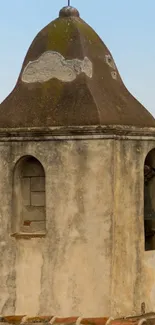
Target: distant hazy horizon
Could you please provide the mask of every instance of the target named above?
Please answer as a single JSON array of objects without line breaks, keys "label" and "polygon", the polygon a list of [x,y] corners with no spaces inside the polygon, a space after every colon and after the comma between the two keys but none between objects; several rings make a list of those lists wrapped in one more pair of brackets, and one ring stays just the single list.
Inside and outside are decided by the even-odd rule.
[{"label": "distant hazy horizon", "polygon": [[[93,1],[87,0],[72,0],[71,4],[77,8],[80,12],[81,17],[98,33],[111,52],[125,85],[134,96],[155,116],[155,42],[154,38],[155,26],[155,0],[144,0],[118,0],[108,2],[104,0]],[[34,38],[39,31],[52,20],[56,18],[60,9],[67,4],[67,0],[52,1],[52,0],[7,0],[1,1],[0,8],[0,38],[1,42],[0,61],[0,103],[4,100],[14,87],[20,71],[24,58],[29,47]]]}]

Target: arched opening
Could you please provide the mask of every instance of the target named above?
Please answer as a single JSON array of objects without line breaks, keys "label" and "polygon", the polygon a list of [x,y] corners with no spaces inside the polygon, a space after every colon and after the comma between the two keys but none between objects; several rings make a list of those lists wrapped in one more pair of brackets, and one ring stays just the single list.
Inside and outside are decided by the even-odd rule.
[{"label": "arched opening", "polygon": [[45,196],[46,196],[45,189],[45,174],[44,169],[41,163],[35,158],[31,156],[25,156],[20,159],[17,163],[14,170],[13,181],[13,220],[12,225],[13,229],[13,233],[18,234],[40,234],[45,232],[46,226],[46,219]]},{"label": "arched opening", "polygon": [[152,149],[148,154],[146,157],[144,165],[144,219],[145,239],[145,250],[155,250],[155,149]]}]

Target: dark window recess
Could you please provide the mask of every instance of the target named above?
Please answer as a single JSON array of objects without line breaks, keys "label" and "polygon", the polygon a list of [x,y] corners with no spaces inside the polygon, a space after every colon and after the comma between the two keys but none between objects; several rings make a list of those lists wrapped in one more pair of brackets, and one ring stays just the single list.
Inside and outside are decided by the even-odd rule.
[{"label": "dark window recess", "polygon": [[145,239],[145,250],[155,250],[155,148],[148,153],[148,154],[145,160],[144,169],[144,219]]}]

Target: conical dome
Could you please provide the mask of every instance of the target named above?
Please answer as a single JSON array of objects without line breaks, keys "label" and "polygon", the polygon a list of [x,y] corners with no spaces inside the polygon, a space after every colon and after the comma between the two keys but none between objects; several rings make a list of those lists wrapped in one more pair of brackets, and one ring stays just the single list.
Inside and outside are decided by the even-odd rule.
[{"label": "conical dome", "polygon": [[23,64],[21,72],[16,85],[12,92],[4,101],[0,106],[0,127],[10,128],[29,127],[80,126],[103,125],[124,125],[154,127],[155,121],[151,114],[131,95],[124,85],[115,64],[110,52],[93,29],[80,18],[77,10],[71,7],[65,7],[60,12],[59,18],[53,21],[48,25],[37,35],[29,49]]}]

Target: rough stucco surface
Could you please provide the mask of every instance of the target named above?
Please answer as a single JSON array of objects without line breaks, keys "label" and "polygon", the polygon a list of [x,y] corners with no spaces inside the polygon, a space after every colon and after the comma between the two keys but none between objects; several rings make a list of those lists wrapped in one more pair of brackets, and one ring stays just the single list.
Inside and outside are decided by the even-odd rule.
[{"label": "rough stucco surface", "polygon": [[27,240],[22,239],[17,241],[16,265],[16,314],[37,314],[39,309],[39,300],[41,289],[41,272],[43,263],[42,246],[42,241],[44,240],[33,238],[35,239]]},{"label": "rough stucco surface", "polygon": [[11,240],[10,236],[11,228],[10,217],[11,219],[11,211],[12,185],[11,170],[10,151],[10,147],[5,144],[5,147],[0,143],[0,170],[1,174],[0,179],[1,179],[0,184],[0,200],[1,204],[0,211],[0,293],[1,291],[0,298],[0,310],[1,314],[5,314],[6,310],[8,314],[14,314],[15,312],[16,290],[15,291],[16,281],[15,266],[16,246],[15,242]]},{"label": "rough stucco surface", "polygon": [[114,309],[117,315],[121,314],[123,310],[124,315],[135,314],[141,312],[141,304],[145,299],[143,292],[142,260],[143,256],[142,253],[144,249],[143,246],[143,201],[142,197],[143,191],[143,161],[142,150],[139,141],[115,141],[115,181],[114,190],[115,194],[114,221],[113,227],[114,231],[113,252],[113,260],[112,289],[112,294],[113,298],[112,303],[112,310]]},{"label": "rough stucco surface", "polygon": [[[118,316],[139,314],[141,310],[141,304],[145,303],[148,312],[154,309],[155,289],[154,266],[155,252],[144,252],[143,222],[143,163],[148,151],[155,147],[155,142],[151,141],[80,140],[78,141],[64,141],[12,143],[5,143],[0,145],[0,168],[1,172],[0,193],[1,202],[3,202],[0,213],[1,230],[0,247],[1,264],[0,281],[0,306],[1,314],[29,314],[72,316],[77,315],[100,316],[107,315]],[[10,237],[12,212],[12,176],[13,167],[20,157],[25,155],[32,155],[40,161],[45,169],[46,179],[46,205],[47,233],[45,238],[18,239]]]},{"label": "rough stucco surface", "polygon": [[[112,140],[104,142],[100,140],[96,142],[92,141],[60,141],[46,142],[14,143],[6,145],[0,147],[1,165],[4,159],[4,167],[0,169],[4,175],[4,185],[2,189],[3,180],[0,184],[0,192],[3,196],[4,208],[3,217],[7,226],[3,231],[5,237],[10,235],[11,213],[11,198],[12,178],[7,176],[6,172],[12,165],[12,168],[21,156],[29,154],[37,158],[43,165],[46,175],[46,204],[47,234],[45,238],[19,239],[9,237],[10,247],[10,261],[8,257],[8,246],[6,250],[7,254],[2,261],[5,270],[1,274],[1,287],[4,282],[4,286],[1,290],[1,301],[0,310],[3,310],[3,314],[43,314],[76,315],[102,315],[110,312],[111,243],[112,211],[111,197],[113,192],[112,185]],[[14,278],[12,282],[3,281],[10,276],[10,265],[13,265]],[[11,299],[14,308],[10,309]],[[10,305],[5,304],[10,298]],[[4,211],[8,205],[8,212]]]},{"label": "rough stucco surface", "polygon": [[65,59],[60,53],[52,51],[47,51],[42,54],[37,60],[28,63],[28,64],[25,68],[22,74],[22,81],[27,83],[44,82],[45,82],[51,79],[56,78],[61,81],[66,82],[70,82],[76,79],[77,75],[83,73],[90,78],[92,78],[92,64],[90,60],[86,57],[82,60],[77,59],[69,60],[65,60]]},{"label": "rough stucco surface", "polygon": [[112,283],[112,301],[111,310],[114,310],[116,316],[122,314],[136,314],[141,312],[142,304],[145,306],[145,310],[150,312],[154,310],[155,292],[155,276],[154,278],[155,268],[154,264],[155,258],[155,251],[147,252],[144,249],[144,220],[143,203],[144,195],[143,191],[144,187],[144,180],[143,176],[144,170],[144,163],[146,156],[151,149],[155,147],[155,141],[116,141],[115,146],[115,180],[114,184],[115,190],[115,205],[114,209],[113,236],[113,260]]}]

